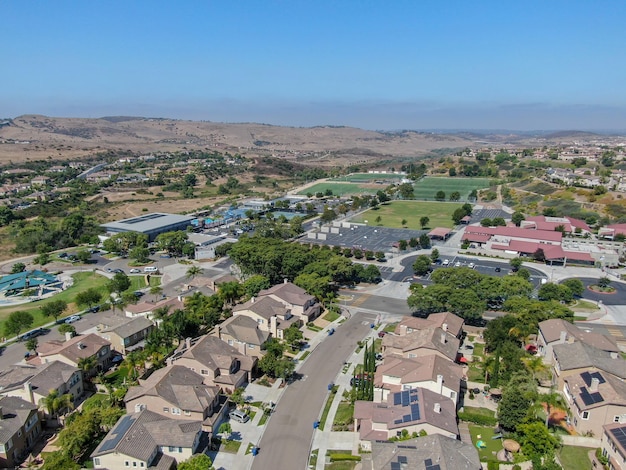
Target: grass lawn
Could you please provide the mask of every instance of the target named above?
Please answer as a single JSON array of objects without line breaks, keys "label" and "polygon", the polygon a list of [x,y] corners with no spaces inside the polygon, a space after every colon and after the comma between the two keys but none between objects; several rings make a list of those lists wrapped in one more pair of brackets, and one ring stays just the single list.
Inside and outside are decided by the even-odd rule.
[{"label": "grass lawn", "polygon": [[337,411],[335,415],[334,422],[333,424],[341,426],[350,424],[352,422],[354,413],[354,405],[348,402],[340,402]]},{"label": "grass lawn", "polygon": [[[377,209],[371,209],[352,218],[350,222],[363,223],[367,220],[367,225],[372,226],[380,225],[385,227],[394,228],[403,228],[401,223],[403,219],[408,223],[403,227],[414,230],[421,230],[420,218],[425,216],[429,218],[429,223],[427,228],[442,227],[451,228],[454,226],[452,219],[453,212],[463,204],[456,203],[431,202],[415,201],[394,201],[389,203],[379,205]],[[380,216],[381,220],[378,224],[376,219]]]},{"label": "grass lawn", "polygon": [[558,451],[559,460],[561,461],[564,470],[586,470],[591,468],[591,463],[588,457],[589,448],[569,446],[564,446]]},{"label": "grass lawn", "polygon": [[393,333],[398,323],[392,323],[385,325],[385,326],[383,330],[384,331],[388,333]]},{"label": "grass lawn", "polygon": [[82,272],[72,275],[74,282],[72,286],[65,290],[49,298],[36,302],[0,308],[0,331],[4,331],[4,322],[12,312],[19,311],[25,311],[33,315],[34,320],[30,329],[46,324],[54,320],[52,317],[42,315],[40,308],[41,306],[56,300],[65,300],[69,306],[62,316],[68,316],[79,311],[79,307],[73,302],[76,294],[87,289],[94,288],[101,292],[104,298],[106,291],[105,286],[109,278],[90,272]]},{"label": "grass lawn", "polygon": [[241,445],[241,441],[228,440],[224,440],[221,445],[220,447],[220,451],[224,451],[224,452],[236,454],[238,451]]},{"label": "grass lawn", "polygon": [[582,311],[582,312],[587,311],[595,311],[599,309],[599,307],[594,303],[580,299],[570,307],[573,311],[577,312]]},{"label": "grass lawn", "polygon": [[269,413],[263,413],[263,414],[258,423],[258,426],[261,426],[265,424],[269,418]]},{"label": "grass lawn", "polygon": [[325,405],[319,424],[319,428],[321,431],[324,430],[324,426],[331,406],[337,392],[337,386],[333,386],[332,390],[327,399]]},{"label": "grass lawn", "polygon": [[490,180],[487,178],[466,178],[434,177],[425,177],[414,184],[414,194],[416,199],[423,199],[434,200],[436,192],[440,191],[444,191],[448,200],[451,193],[455,191],[459,192],[461,196],[461,201],[466,201],[470,192],[474,189],[478,190],[486,188],[490,186]]},{"label": "grass lawn", "polygon": [[355,183],[343,182],[322,182],[324,183],[319,183],[303,190],[297,194],[305,195],[309,193],[315,194],[320,192],[324,193],[329,189],[332,191],[333,195],[337,195],[341,196],[345,195],[362,194],[375,194],[377,190],[385,188],[385,185],[381,185],[381,188],[369,188]]},{"label": "grass lawn", "polygon": [[[481,461],[486,460],[495,460],[494,451],[496,453],[502,449],[502,439],[491,439],[494,435],[493,429],[489,427],[480,426],[469,424],[469,430],[472,438],[472,442],[475,447],[478,440],[482,440],[486,445],[486,447],[478,450],[479,456]],[[480,438],[476,437],[480,434]]]},{"label": "grass lawn", "polygon": [[300,361],[304,361],[308,356],[311,352],[308,350],[306,351],[305,351],[299,359]]},{"label": "grass lawn", "polygon": [[322,318],[325,320],[329,322],[332,322],[338,319],[341,316],[337,313],[332,311],[330,311],[327,313]]},{"label": "grass lawn", "polygon": [[487,408],[479,407],[464,406],[464,411],[470,413],[477,414],[475,415],[487,416],[492,418],[496,415],[494,411]]}]

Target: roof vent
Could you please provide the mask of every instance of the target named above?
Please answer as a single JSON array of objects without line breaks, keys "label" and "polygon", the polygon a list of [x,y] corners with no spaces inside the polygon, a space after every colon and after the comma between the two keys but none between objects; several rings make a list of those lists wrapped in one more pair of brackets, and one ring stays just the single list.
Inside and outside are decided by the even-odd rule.
[{"label": "roof vent", "polygon": [[81,349],[81,350],[86,348],[87,347],[84,343],[80,342],[78,344],[78,348]]}]

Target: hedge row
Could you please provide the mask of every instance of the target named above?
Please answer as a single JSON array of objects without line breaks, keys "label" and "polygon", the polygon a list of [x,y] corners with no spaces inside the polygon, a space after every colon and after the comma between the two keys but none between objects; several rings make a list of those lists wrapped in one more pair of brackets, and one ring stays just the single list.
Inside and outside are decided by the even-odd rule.
[{"label": "hedge row", "polygon": [[333,453],[335,454],[330,454],[330,458],[331,462],[346,461],[359,461],[361,460],[361,456],[357,455],[353,455],[345,453]]},{"label": "hedge row", "polygon": [[487,416],[479,413],[469,412],[458,412],[458,418],[463,421],[472,422],[472,423],[484,426],[495,426],[497,423],[497,419],[492,416]]}]

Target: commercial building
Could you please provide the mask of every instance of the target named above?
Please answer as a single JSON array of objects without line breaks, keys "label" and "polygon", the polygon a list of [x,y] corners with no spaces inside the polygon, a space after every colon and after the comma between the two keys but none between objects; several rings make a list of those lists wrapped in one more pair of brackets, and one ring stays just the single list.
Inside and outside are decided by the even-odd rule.
[{"label": "commercial building", "polygon": [[150,243],[160,234],[175,231],[186,230],[188,226],[192,226],[192,222],[195,218],[191,216],[162,213],[152,213],[121,220],[100,225],[106,230],[107,235],[110,236],[118,233],[135,232],[146,234]]}]

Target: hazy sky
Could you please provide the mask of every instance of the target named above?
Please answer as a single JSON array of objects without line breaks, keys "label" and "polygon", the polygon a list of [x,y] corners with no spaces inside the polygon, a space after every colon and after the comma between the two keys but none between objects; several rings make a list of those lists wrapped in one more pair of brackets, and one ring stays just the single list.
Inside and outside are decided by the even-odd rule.
[{"label": "hazy sky", "polygon": [[245,121],[298,126],[321,125],[348,125],[374,129],[414,129],[457,128],[626,130],[626,1],[620,0],[460,0],[280,0],[169,1],[149,0],[67,1],[3,0],[0,4],[1,53],[0,118],[34,113],[55,116],[96,117],[111,115],[132,115],[218,121]]}]

